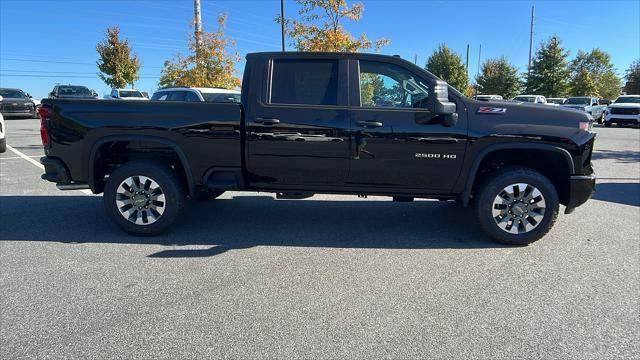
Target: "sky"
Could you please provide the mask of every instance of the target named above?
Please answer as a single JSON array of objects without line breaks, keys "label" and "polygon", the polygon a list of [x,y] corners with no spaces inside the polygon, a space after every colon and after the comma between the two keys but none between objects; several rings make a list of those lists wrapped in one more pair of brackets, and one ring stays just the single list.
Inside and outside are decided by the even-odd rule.
[{"label": "sky", "polygon": [[[422,66],[439,44],[445,43],[465,59],[467,43],[470,47],[469,76],[475,77],[478,70],[478,56],[482,61],[503,55],[522,72],[526,70],[528,59],[531,7],[535,6],[534,46],[556,34],[573,56],[581,49],[587,51],[597,47],[609,53],[620,77],[633,61],[640,58],[640,1],[405,1],[361,0],[366,7],[360,22],[345,22],[345,27],[354,35],[365,33],[370,39],[387,38],[392,42],[380,51],[384,54],[399,55]],[[121,36],[127,39],[142,63],[141,78],[135,85],[137,89],[152,93],[157,87],[163,62],[178,53],[186,53],[193,14],[193,0],[77,0],[73,1],[41,0],[0,0],[0,87],[15,87],[31,93],[36,100],[46,96],[56,83],[84,85],[97,91],[101,97],[111,89],[97,77],[95,44],[103,39],[106,27],[117,25],[121,27]],[[241,76],[245,55],[251,52],[280,50],[280,27],[274,20],[280,11],[280,0],[201,0],[204,30],[215,30],[218,13],[228,14],[227,35],[236,40],[236,49],[244,59],[238,64],[237,75]],[[292,0],[285,0],[286,17],[297,16],[298,4]]]}]

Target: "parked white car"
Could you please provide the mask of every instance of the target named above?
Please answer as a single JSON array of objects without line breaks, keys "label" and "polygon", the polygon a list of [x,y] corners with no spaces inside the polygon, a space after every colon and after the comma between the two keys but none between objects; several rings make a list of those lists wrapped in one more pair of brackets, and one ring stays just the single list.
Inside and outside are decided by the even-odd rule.
[{"label": "parked white car", "polygon": [[227,103],[225,102],[235,103],[239,103],[241,94],[239,91],[219,88],[202,88],[180,87],[173,88],[166,88],[156,91],[150,100],[165,101],[182,101]]},{"label": "parked white car", "polygon": [[105,95],[103,99],[112,100],[149,100],[142,92],[134,89],[113,89],[109,95]]},{"label": "parked white car", "polygon": [[[2,153],[6,152],[6,146],[5,129],[5,125],[4,118],[0,112],[0,153]],[[2,101],[2,96],[0,96],[0,101]]]},{"label": "parked white car", "polygon": [[640,95],[624,95],[618,97],[613,103],[608,106],[605,112],[604,126],[609,127],[613,124],[620,125],[624,125],[628,124],[636,126],[640,126]]},{"label": "parked white car", "polygon": [[539,104],[547,104],[547,100],[546,100],[545,96],[539,95],[518,95],[512,99],[512,101],[519,102],[523,102]]},{"label": "parked white car", "polygon": [[503,97],[500,95],[477,95],[472,98],[478,101],[499,101],[503,100]]},{"label": "parked white car", "polygon": [[547,98],[547,104],[562,105],[566,100],[566,98]]}]

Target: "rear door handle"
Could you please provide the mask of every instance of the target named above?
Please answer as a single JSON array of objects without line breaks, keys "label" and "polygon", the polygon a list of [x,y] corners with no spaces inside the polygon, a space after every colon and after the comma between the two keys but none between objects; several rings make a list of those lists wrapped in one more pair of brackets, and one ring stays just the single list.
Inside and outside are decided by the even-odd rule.
[{"label": "rear door handle", "polygon": [[358,121],[357,124],[362,127],[366,127],[371,128],[380,127],[384,126],[382,122],[374,121]]},{"label": "rear door handle", "polygon": [[279,124],[280,122],[280,120],[279,119],[271,118],[256,118],[255,121],[257,123],[265,125],[270,125]]}]

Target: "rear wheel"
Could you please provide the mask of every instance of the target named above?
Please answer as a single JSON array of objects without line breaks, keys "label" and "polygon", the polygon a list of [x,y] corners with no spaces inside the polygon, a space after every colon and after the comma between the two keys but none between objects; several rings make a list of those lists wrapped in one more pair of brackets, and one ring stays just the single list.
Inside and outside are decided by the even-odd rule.
[{"label": "rear wheel", "polygon": [[531,169],[523,167],[511,167],[495,173],[487,179],[480,185],[478,197],[476,199],[476,213],[480,226],[490,237],[501,243],[517,245],[526,245],[542,238],[551,228],[555,222],[559,211],[559,202],[557,192],[552,183],[543,175]]},{"label": "rear wheel", "polygon": [[139,160],[127,163],[114,170],[110,175],[105,186],[103,198],[105,209],[110,218],[127,233],[139,236],[151,236],[159,234],[166,230],[176,219],[185,201],[185,193],[182,183],[176,173],[167,165],[159,162]]}]

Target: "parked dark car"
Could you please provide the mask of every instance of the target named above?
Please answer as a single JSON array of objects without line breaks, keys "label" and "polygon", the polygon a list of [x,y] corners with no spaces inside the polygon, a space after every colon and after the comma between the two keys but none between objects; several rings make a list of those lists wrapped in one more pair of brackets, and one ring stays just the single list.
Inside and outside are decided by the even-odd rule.
[{"label": "parked dark car", "polygon": [[0,101],[0,112],[6,117],[28,117],[33,118],[37,116],[36,106],[30,95],[19,89],[11,88],[0,88],[0,96],[3,98]]},{"label": "parked dark car", "polygon": [[[129,102],[44,100],[42,115],[42,137],[46,156],[40,160],[45,167],[44,179],[57,183],[61,189],[88,188],[103,195],[107,215],[127,232],[137,235],[156,235],[171,227],[187,198],[216,197],[228,190],[273,192],[281,199],[301,199],[320,193],[390,196],[399,201],[426,198],[457,201],[462,206],[473,204],[480,228],[497,241],[513,244],[527,244],[543,237],[556,221],[561,203],[569,213],[589,199],[596,183],[590,159],[595,137],[588,114],[558,107],[500,102],[481,102],[469,99],[429,72],[398,57],[355,53],[273,53],[248,54],[244,74],[240,104],[172,101]],[[460,227],[474,222],[466,212],[460,212]],[[402,226],[402,219],[389,219],[387,226]],[[358,219],[359,213],[343,214]]]},{"label": "parked dark car", "polygon": [[56,85],[53,89],[49,94],[49,98],[54,99],[97,99],[98,95],[96,92],[84,86],[78,85]]}]

